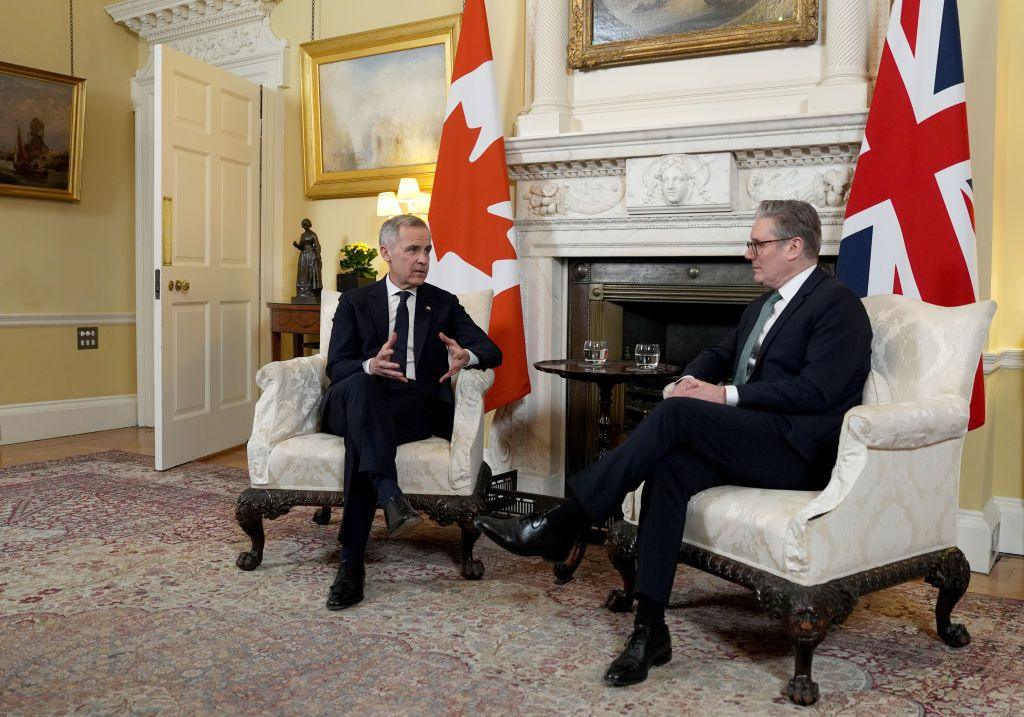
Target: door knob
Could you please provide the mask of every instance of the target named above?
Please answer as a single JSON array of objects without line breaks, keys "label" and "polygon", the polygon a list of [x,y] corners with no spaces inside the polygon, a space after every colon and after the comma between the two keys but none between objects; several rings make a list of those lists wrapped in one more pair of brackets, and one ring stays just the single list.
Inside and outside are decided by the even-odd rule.
[{"label": "door knob", "polygon": [[173,291],[174,289],[174,282],[172,281],[168,281],[168,291]]},{"label": "door knob", "polygon": [[190,282],[186,280],[186,281],[182,282],[182,290],[187,292],[189,290],[190,286]]}]

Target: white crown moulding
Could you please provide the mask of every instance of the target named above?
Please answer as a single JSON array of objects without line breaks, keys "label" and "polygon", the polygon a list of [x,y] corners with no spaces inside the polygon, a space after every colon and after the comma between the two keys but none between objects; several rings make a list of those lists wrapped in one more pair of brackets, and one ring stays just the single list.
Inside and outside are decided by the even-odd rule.
[{"label": "white crown moulding", "polygon": [[126,0],[106,7],[108,14],[118,23],[123,25],[151,43],[158,43],[212,30],[263,21],[281,0]]}]

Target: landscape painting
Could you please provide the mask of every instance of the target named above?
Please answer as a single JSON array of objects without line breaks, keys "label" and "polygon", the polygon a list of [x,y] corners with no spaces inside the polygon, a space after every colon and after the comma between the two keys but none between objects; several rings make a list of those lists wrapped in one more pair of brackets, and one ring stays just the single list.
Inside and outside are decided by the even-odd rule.
[{"label": "landscape painting", "polygon": [[435,162],[445,113],[447,89],[444,45],[429,45],[422,47],[320,65],[320,106],[323,165],[324,172],[335,172],[415,165]]},{"label": "landscape painting", "polygon": [[313,198],[366,196],[397,189],[400,178],[413,177],[427,191],[432,187],[461,16],[459,14],[302,44],[302,95],[304,167],[306,197]]},{"label": "landscape painting", "polygon": [[84,104],[84,80],[72,77],[0,62],[0,195],[69,200],[79,200]]},{"label": "landscape painting", "polygon": [[570,67],[582,69],[769,48],[811,42],[817,38],[818,22],[818,0],[571,0],[569,58]]}]

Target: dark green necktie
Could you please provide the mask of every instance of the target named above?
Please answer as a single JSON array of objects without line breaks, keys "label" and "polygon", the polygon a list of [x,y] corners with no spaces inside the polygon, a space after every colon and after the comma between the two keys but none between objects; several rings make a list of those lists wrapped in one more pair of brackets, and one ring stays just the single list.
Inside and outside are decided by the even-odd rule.
[{"label": "dark green necktie", "polygon": [[743,347],[732,385],[742,385],[746,383],[752,373],[760,345],[759,337],[766,323],[773,313],[775,305],[782,297],[778,291],[773,291],[765,302],[751,331]]}]

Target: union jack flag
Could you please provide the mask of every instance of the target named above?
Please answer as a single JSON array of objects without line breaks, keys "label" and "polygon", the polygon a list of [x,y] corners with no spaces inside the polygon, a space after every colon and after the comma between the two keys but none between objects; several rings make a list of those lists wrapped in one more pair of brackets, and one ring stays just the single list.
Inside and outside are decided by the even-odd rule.
[{"label": "union jack flag", "polygon": [[[838,262],[838,276],[861,296],[889,293],[903,294],[936,305],[955,306],[976,302],[978,290],[973,195],[962,57],[956,0],[894,0],[861,151],[847,206]],[[980,365],[974,384],[969,427],[974,428],[984,424],[983,380]]]}]

